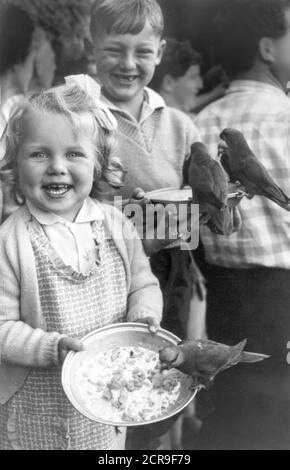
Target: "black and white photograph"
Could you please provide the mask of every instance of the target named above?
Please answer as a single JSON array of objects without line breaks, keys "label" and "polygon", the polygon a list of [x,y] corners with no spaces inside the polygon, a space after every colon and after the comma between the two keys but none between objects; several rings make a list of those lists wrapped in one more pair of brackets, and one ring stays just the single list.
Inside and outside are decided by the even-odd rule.
[{"label": "black and white photograph", "polygon": [[199,450],[290,450],[290,0],[0,0],[0,450],[70,450],[93,451],[95,465],[192,465]]}]

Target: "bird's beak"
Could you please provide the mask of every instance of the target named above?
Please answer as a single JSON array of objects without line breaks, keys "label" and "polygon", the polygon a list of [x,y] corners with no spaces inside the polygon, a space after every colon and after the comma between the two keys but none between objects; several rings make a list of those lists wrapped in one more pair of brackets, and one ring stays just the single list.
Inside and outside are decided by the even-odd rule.
[{"label": "bird's beak", "polygon": [[218,157],[221,158],[221,157],[225,152],[228,148],[228,146],[224,140],[222,138],[221,140],[221,135],[218,143]]}]

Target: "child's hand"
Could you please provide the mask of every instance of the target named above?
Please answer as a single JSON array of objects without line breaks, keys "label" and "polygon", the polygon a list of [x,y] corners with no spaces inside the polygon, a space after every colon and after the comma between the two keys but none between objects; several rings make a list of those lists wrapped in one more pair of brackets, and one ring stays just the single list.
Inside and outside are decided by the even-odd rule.
[{"label": "child's hand", "polygon": [[150,203],[150,199],[147,198],[146,195],[145,191],[141,188],[137,187],[137,189],[136,187],[131,195],[131,197],[129,200],[129,204],[138,204],[145,207],[146,205],[146,204]]},{"label": "child's hand", "polygon": [[83,345],[81,341],[75,338],[69,337],[64,337],[59,341],[58,348],[58,352],[60,365],[61,363],[62,365],[69,351],[73,351],[78,352],[82,350],[83,350]]},{"label": "child's hand", "polygon": [[152,333],[156,333],[160,327],[160,325],[158,321],[154,318],[149,316],[148,317],[144,317],[139,319],[136,319],[135,322],[143,323],[147,324],[150,332]]}]

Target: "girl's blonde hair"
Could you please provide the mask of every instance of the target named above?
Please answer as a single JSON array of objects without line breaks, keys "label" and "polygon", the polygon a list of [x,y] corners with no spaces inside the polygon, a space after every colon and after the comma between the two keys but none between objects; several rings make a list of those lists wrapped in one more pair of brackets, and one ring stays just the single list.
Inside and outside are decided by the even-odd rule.
[{"label": "girl's blonde hair", "polygon": [[20,103],[8,121],[7,125],[2,137],[5,150],[4,156],[0,163],[0,180],[12,190],[18,203],[23,203],[24,199],[19,198],[17,159],[21,139],[23,135],[24,122],[27,116],[30,111],[39,111],[43,113],[53,113],[62,115],[70,121],[76,134],[83,132],[91,139],[95,151],[94,182],[91,194],[100,194],[98,186],[98,182],[103,181],[113,188],[118,188],[123,186],[125,172],[121,163],[118,158],[112,156],[112,153],[115,141],[113,131],[109,131],[100,124],[102,121],[99,117],[101,111],[87,93],[76,85],[65,85],[59,87],[34,93],[29,96]]}]

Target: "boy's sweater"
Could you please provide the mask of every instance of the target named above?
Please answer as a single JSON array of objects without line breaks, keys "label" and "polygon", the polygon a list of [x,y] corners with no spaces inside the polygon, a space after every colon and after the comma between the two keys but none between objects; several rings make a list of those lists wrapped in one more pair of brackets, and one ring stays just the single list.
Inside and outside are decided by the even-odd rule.
[{"label": "boy's sweater", "polygon": [[166,106],[162,98],[151,89],[145,88],[148,99],[147,108],[151,108],[139,122],[132,119],[129,115],[105,101],[109,106],[118,123],[116,153],[122,162],[127,172],[125,183],[125,187],[120,190],[123,197],[130,197],[135,188],[139,187],[146,191],[155,190],[166,187],[181,187],[183,183],[183,178],[182,174],[184,161],[189,156],[191,144],[200,140],[197,129],[190,118],[183,112]]},{"label": "boy's sweater", "polygon": [[[56,332],[47,333],[45,324],[41,313],[38,290],[38,285],[33,251],[26,225],[31,217],[25,206],[14,212],[0,228],[0,361],[0,403],[5,403],[22,385],[29,371],[29,366],[40,367],[45,367],[53,364],[57,365],[58,360],[57,349],[59,339],[63,336]],[[133,321],[149,316],[154,317],[160,322],[162,311],[162,296],[157,280],[153,275],[139,239],[131,223],[118,211],[112,207],[102,203],[100,207],[105,217],[105,227],[115,243],[122,257],[126,273],[128,296],[128,306],[127,321]]]}]

